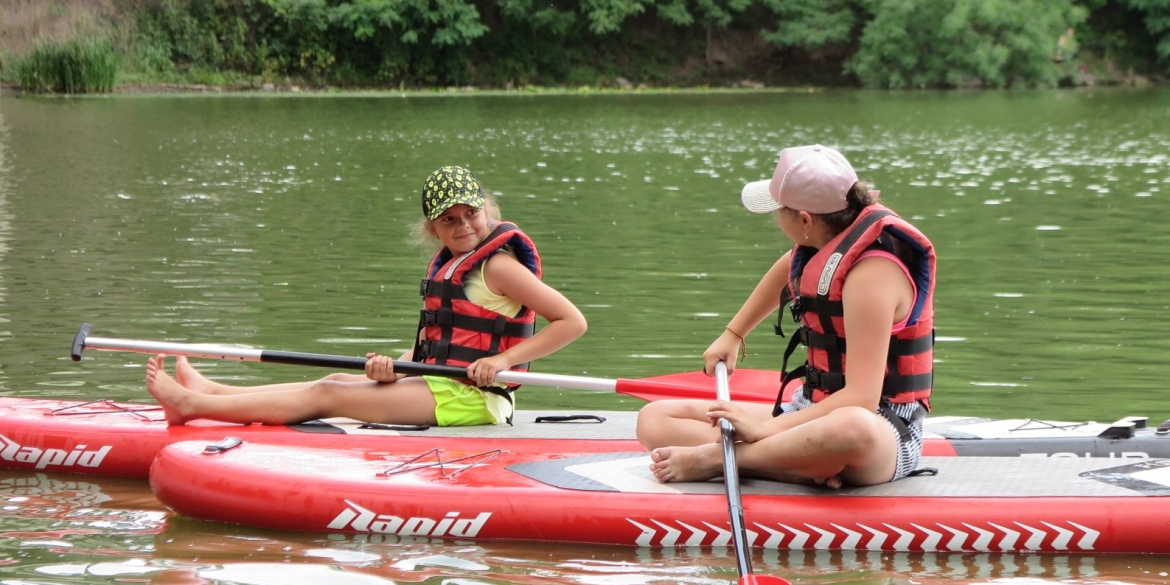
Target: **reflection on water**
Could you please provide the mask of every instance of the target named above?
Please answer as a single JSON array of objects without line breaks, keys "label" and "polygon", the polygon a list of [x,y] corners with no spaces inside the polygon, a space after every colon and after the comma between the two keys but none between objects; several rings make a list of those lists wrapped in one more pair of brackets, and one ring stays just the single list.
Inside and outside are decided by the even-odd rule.
[{"label": "reflection on water", "polygon": [[[13,218],[8,209],[8,202],[10,195],[10,181],[11,169],[7,153],[10,134],[3,112],[0,112],[0,347],[7,341],[11,340],[12,334],[8,326],[11,321],[8,299],[9,293],[5,269],[7,265],[6,258],[9,250]],[[7,387],[6,381],[9,376],[4,366],[0,363],[0,388]]]},{"label": "reflection on water", "polygon": [[[144,578],[153,583],[268,584],[465,583],[663,584],[668,583],[716,584],[736,580],[734,555],[726,548],[639,549],[620,547],[518,543],[458,542],[363,534],[314,534],[277,532],[189,520],[161,511],[141,481],[0,470],[0,557],[8,564],[0,573],[12,579],[1,583],[95,583]],[[858,551],[755,551],[754,565],[757,573],[783,576],[789,580],[836,584],[889,583],[1093,583],[1105,580],[1118,583],[1162,583],[1168,578],[1166,563],[1158,557],[916,553],[900,554]]]},{"label": "reflection on water", "polygon": [[[1170,113],[1166,90],[776,93],[437,98],[345,97],[110,97],[98,99],[6,99],[0,106],[0,390],[9,395],[143,401],[143,355],[92,352],[78,365],[66,356],[73,333],[85,321],[102,337],[239,344],[275,349],[356,355],[404,350],[417,322],[417,287],[426,256],[406,243],[422,178],[444,163],[469,165],[540,247],[547,280],[581,307],[591,323],[587,336],[536,365],[540,372],[634,378],[698,369],[700,355],[786,244],[770,218],[749,215],[737,202],[741,184],[767,176],[781,147],[818,141],[839,147],[891,206],[923,228],[939,249],[936,409],[941,414],[1115,420],[1131,414],[1165,420],[1170,272],[1162,251],[1170,247]],[[478,583],[724,583],[735,578],[734,560],[726,550],[644,550],[507,543],[467,544],[275,533],[177,520],[161,509],[144,483],[12,474],[0,476],[3,501],[0,573],[13,583],[148,581],[188,583],[341,582]],[[812,552],[756,553],[759,571],[825,583],[1165,582],[1170,563],[1159,557],[1073,557],[1038,555],[906,555]],[[611,394],[525,388],[519,397],[525,408],[638,408],[639,400]],[[237,383],[288,381],[323,374],[312,368],[205,361],[207,375]],[[782,347],[765,326],[750,335],[749,368],[777,368]]]}]

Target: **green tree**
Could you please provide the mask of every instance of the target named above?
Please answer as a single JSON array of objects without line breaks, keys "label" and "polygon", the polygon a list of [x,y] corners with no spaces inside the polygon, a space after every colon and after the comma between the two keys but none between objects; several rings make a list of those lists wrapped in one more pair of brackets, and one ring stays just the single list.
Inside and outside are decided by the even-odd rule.
[{"label": "green tree", "polygon": [[855,0],[763,0],[763,4],[770,8],[779,17],[774,29],[764,28],[760,33],[764,40],[780,46],[797,47],[807,50],[814,50],[830,44],[844,44],[852,41],[853,30],[860,20],[862,11]]},{"label": "green tree", "polygon": [[706,35],[705,44],[706,48],[705,55],[707,64],[711,65],[714,61],[712,51],[712,38],[718,29],[726,28],[731,22],[734,16],[744,11],[752,4],[754,0],[664,0],[658,7],[658,13],[660,17],[676,25],[687,26],[697,23],[703,26]]},{"label": "green tree", "polygon": [[215,5],[209,0],[162,0],[152,4],[145,4],[139,14],[140,26],[145,30],[153,30],[156,34],[160,34],[169,47],[170,59],[188,66],[214,69],[223,65],[223,52],[213,28]]},{"label": "green tree", "polygon": [[1063,31],[1084,21],[1087,12],[1069,0],[874,0],[874,19],[865,26],[858,50],[846,67],[867,86],[892,88],[915,87],[954,87],[976,85],[999,87],[1017,84],[1034,85],[1054,85],[1060,73],[1051,61],[1056,40]]},{"label": "green tree", "polygon": [[1141,12],[1144,16],[1144,22],[1148,31],[1156,40],[1155,50],[1159,62],[1170,71],[1170,0],[1122,0],[1123,4],[1130,8]]},{"label": "green tree", "polygon": [[655,0],[581,0],[580,9],[584,14],[589,25],[590,31],[598,35],[617,32],[630,17],[643,13],[648,5],[652,5]]},{"label": "green tree", "polygon": [[268,13],[257,12],[257,28],[265,41],[264,62],[259,64],[260,69],[265,72],[267,77],[279,72],[291,72],[306,73],[316,76],[324,75],[335,63],[334,38],[330,30],[330,6],[327,0],[259,0],[260,5],[268,8]]},{"label": "green tree", "polygon": [[481,74],[481,81],[502,86],[512,83],[531,84],[546,76],[551,79],[563,79],[588,45],[583,39],[591,34],[584,30],[577,11],[579,4],[574,1],[550,2],[546,0],[498,0],[481,2],[482,16],[490,31],[477,42],[475,69]]},{"label": "green tree", "polygon": [[[135,70],[169,78],[229,70],[271,78],[294,75],[320,82],[361,85],[590,84],[622,77],[636,81],[709,82],[717,70],[693,66],[705,47],[708,66],[725,53],[749,75],[781,71],[780,83],[812,75],[817,83],[835,84],[855,78],[871,88],[1043,85],[1054,83],[1062,71],[1052,63],[1058,37],[1071,26],[1086,54],[1101,55],[1117,66],[1149,70],[1157,59],[1170,70],[1170,0],[126,0],[123,5],[136,7],[134,42],[120,42]],[[760,51],[753,34],[779,49]]]},{"label": "green tree", "polygon": [[467,67],[467,46],[487,32],[489,28],[481,22],[479,11],[475,4],[461,0],[355,0],[348,2],[338,2],[330,12],[330,22],[351,36],[350,56],[361,61],[361,53],[372,48],[379,59],[378,75],[386,81],[435,84],[448,83],[463,84],[471,80]]}]

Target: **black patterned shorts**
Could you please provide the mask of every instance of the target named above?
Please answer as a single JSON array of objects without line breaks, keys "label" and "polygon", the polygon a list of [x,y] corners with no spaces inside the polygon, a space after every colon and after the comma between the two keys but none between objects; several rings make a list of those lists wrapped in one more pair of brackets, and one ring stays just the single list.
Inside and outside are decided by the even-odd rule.
[{"label": "black patterned shorts", "polygon": [[[894,434],[898,443],[898,455],[896,471],[891,481],[905,477],[918,468],[921,458],[923,449],[924,419],[920,417],[907,425],[910,437],[903,441],[900,431],[881,414],[875,411],[875,415],[881,417],[886,423]],[[809,407],[813,403],[805,397],[803,392],[797,391],[794,396],[792,402],[783,404],[782,409],[784,414],[801,410]],[[905,420],[913,420],[915,411],[922,406],[915,402],[907,404],[894,404],[890,406],[894,413]]]}]

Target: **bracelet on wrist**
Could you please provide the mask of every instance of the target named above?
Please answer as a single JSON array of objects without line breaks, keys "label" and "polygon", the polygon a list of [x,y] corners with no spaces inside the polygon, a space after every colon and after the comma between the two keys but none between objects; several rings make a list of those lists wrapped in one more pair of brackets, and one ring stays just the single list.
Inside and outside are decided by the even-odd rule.
[{"label": "bracelet on wrist", "polygon": [[730,328],[730,326],[725,326],[725,330],[729,332],[739,339],[740,343],[740,359],[742,360],[746,359],[747,355],[746,344],[746,340],[743,335]]}]

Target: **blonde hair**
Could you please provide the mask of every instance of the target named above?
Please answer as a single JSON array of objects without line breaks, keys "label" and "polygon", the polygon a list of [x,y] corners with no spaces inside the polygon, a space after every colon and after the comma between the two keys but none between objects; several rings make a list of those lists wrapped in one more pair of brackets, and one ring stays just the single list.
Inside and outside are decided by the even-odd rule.
[{"label": "blonde hair", "polygon": [[[419,247],[428,258],[432,256],[442,248],[442,244],[438,237],[434,236],[433,221],[424,217],[409,226],[410,240],[413,244]],[[493,225],[501,221],[501,214],[497,203],[493,196],[484,191],[484,211],[488,214],[489,222]]]}]

